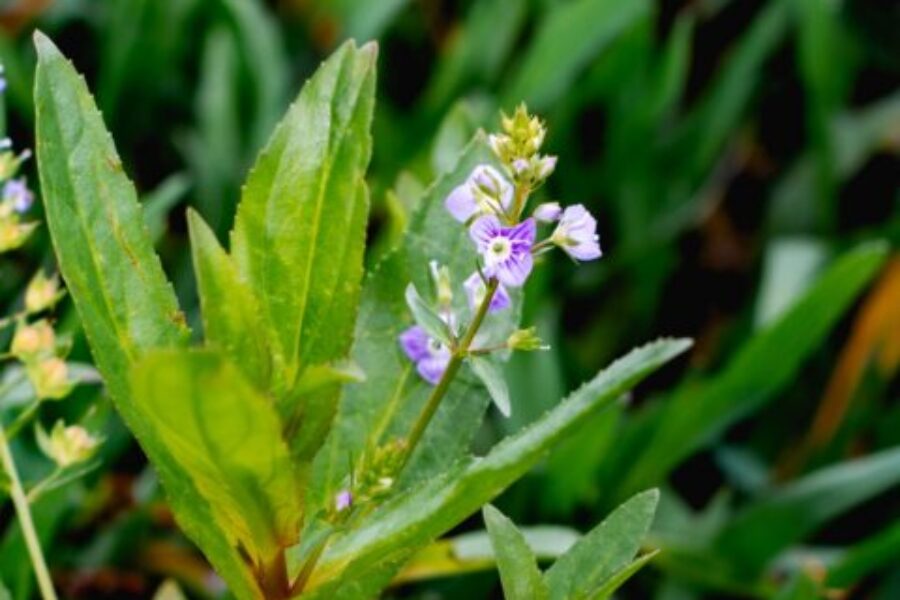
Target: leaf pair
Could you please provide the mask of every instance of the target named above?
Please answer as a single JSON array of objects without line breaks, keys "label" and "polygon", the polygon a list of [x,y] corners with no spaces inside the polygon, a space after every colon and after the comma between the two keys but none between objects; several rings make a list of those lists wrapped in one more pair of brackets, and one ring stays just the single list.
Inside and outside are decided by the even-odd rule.
[{"label": "leaf pair", "polygon": [[359,291],[368,203],[363,178],[371,151],[369,131],[374,99],[374,47],[343,46],[310,80],[261,155],[246,184],[232,239],[231,257],[196,213],[189,216],[208,349],[187,351],[190,332],[152,246],[136,196],[84,81],[47,38],[37,33],[38,64],[35,88],[38,157],[48,222],[63,273],[81,317],[94,357],[121,414],[158,470],[180,524],[199,545],[240,598],[260,597],[267,585],[284,588],[284,581],[271,582],[285,548],[297,541],[304,511],[304,478],[334,414],[338,384],[351,375],[340,364],[349,349]]},{"label": "leaf pair", "polygon": [[506,600],[605,600],[654,556],[655,551],[634,559],[652,522],[659,496],[658,490],[651,490],[635,496],[619,507],[600,524],[575,544],[544,573],[540,572],[535,555],[522,534],[511,521],[490,504],[483,509],[483,515],[495,554]]}]

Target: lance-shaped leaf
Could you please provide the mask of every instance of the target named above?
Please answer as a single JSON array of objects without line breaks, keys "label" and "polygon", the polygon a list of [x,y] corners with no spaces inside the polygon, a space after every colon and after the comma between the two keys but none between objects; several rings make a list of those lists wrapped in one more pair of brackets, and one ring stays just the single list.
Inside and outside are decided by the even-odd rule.
[{"label": "lance-shaped leaf", "polygon": [[270,338],[268,329],[264,326],[256,298],[245,282],[241,280],[231,258],[219,244],[213,232],[197,212],[188,210],[188,221],[194,267],[201,306],[206,343],[221,349],[261,389],[267,389],[271,370]]},{"label": "lance-shaped leaf", "polygon": [[537,561],[524,536],[508,518],[490,504],[483,508],[483,516],[496,558],[506,600],[546,600],[549,596],[549,591],[538,568]]},{"label": "lance-shaped leaf", "polygon": [[482,381],[490,395],[491,398],[497,408],[504,416],[509,417],[511,413],[511,406],[508,388],[502,372],[499,366],[490,358],[486,357],[472,356],[469,360],[469,364],[476,376]]},{"label": "lance-shaped leaf", "polygon": [[142,409],[211,508],[218,527],[227,532],[232,543],[244,549],[258,567],[268,566],[283,549],[297,541],[302,513],[302,492],[290,460],[288,449],[281,436],[281,424],[272,402],[257,391],[230,362],[214,350],[162,350],[151,353],[135,366],[133,373],[135,403]]},{"label": "lance-shaped leaf", "polygon": [[613,364],[528,428],[504,440],[482,458],[473,458],[458,466],[377,508],[367,519],[337,538],[327,551],[313,577],[312,586],[323,585],[311,598],[325,598],[343,585],[354,585],[355,580],[364,580],[372,573],[377,573],[383,564],[405,557],[456,525],[496,496],[533,466],[553,447],[588,421],[588,416],[613,405],[618,398],[655,370],[688,348],[691,343],[685,340],[662,340],[636,349]]},{"label": "lance-shaped leaf", "polygon": [[[263,317],[273,341],[276,394],[282,402],[282,413],[289,417],[303,409],[289,393],[301,370],[308,365],[332,362],[346,357],[350,347],[363,269],[363,255],[369,195],[363,178],[371,155],[370,127],[374,103],[376,46],[370,44],[358,49],[349,41],[333,54],[308,81],[260,155],[245,184],[232,235],[232,253],[239,273],[256,294]],[[304,414],[306,419],[318,420],[317,415]]]},{"label": "lance-shaped leaf", "polygon": [[545,579],[553,600],[565,600],[573,598],[594,598],[594,593],[624,569],[628,569],[652,523],[659,497],[658,490],[651,490],[637,495],[623,504],[577,543],[546,572]]},{"label": "lance-shaped leaf", "polygon": [[186,345],[189,334],[171,288],[154,253],[133,186],[124,173],[115,147],[84,81],[48,38],[39,33],[35,35],[38,59],[35,81],[36,143],[39,170],[48,224],[62,274],[78,311],[96,363],[117,408],[159,473],[176,517],[188,536],[197,542],[239,598],[254,598],[258,593],[255,582],[237,551],[214,524],[210,507],[160,437],[149,418],[133,401],[128,374],[133,363],[150,349]]}]

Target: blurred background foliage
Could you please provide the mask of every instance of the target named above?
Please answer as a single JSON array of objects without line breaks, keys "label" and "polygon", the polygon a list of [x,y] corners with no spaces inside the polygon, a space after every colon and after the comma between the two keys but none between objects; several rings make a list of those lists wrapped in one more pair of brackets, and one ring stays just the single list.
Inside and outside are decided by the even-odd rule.
[{"label": "blurred background foliage", "polygon": [[[900,597],[900,199],[900,4],[890,0],[397,0],[20,0],[0,3],[0,58],[6,70],[9,132],[20,147],[33,140],[31,30],[47,31],[84,72],[145,203],[148,222],[189,318],[197,319],[183,208],[197,207],[222,238],[228,232],[246,168],[304,80],[327,53],[347,37],[380,41],[379,97],[374,135],[370,264],[391,247],[427,184],[452,165],[459,150],[479,127],[496,128],[498,112],[524,100],[549,121],[548,149],[561,157],[556,174],[541,196],[585,204],[600,217],[605,259],[576,270],[560,255],[530,283],[526,312],[554,350],[516,357],[508,369],[517,412],[508,421],[492,416],[479,436],[485,442],[524,426],[615,356],[656,335],[689,335],[698,341],[691,355],[641,387],[626,410],[604,414],[497,502],[522,526],[541,525],[548,557],[576,531],[585,531],[628,495],[651,486],[663,487],[663,500],[649,545],[663,550],[649,568],[623,590],[622,598],[817,598],[826,593],[883,600]],[[56,411],[66,416],[88,415],[106,434],[102,468],[86,481],[52,493],[35,510],[63,596],[74,598],[151,598],[164,580],[175,579],[191,598],[220,597],[221,584],[176,530],[151,470],[97,388],[85,387]],[[453,538],[437,544],[408,567],[392,594],[404,598],[495,598],[500,594],[476,516]],[[47,234],[41,231],[17,257],[0,262],[0,303],[11,310],[36,267],[53,263]],[[27,599],[33,593],[29,567],[8,506],[1,507],[0,575],[12,598]],[[76,335],[75,358],[90,361],[71,306],[62,306],[59,327]],[[177,598],[174,586],[167,583],[157,597]]]}]

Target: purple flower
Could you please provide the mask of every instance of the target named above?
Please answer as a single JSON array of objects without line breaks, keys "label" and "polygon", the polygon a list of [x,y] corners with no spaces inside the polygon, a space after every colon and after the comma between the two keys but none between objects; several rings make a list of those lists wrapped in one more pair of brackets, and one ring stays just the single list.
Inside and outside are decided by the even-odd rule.
[{"label": "purple flower", "polygon": [[353,500],[351,492],[348,490],[342,490],[336,494],[335,499],[335,510],[338,512],[342,512],[350,508]]},{"label": "purple flower", "polygon": [[4,201],[11,202],[15,211],[19,213],[24,213],[30,208],[33,202],[33,194],[28,188],[25,182],[24,178],[18,179],[8,180],[3,187],[3,197]]},{"label": "purple flower", "polygon": [[[472,311],[477,310],[484,298],[487,288],[480,274],[476,271],[463,283],[467,296],[469,305]],[[491,300],[488,310],[491,313],[502,311],[510,306],[510,298],[508,292],[501,283],[497,288]]]},{"label": "purple flower", "polygon": [[495,215],[482,216],[472,224],[470,234],[484,260],[485,272],[489,277],[495,277],[503,284],[513,287],[522,286],[530,273],[533,265],[531,250],[534,243],[536,234],[536,223],[532,217],[514,227],[504,227]]},{"label": "purple flower", "polygon": [[537,172],[538,178],[542,180],[548,178],[555,170],[557,162],[557,156],[543,156],[539,161],[538,174]]},{"label": "purple flower", "polygon": [[453,190],[445,201],[446,208],[457,221],[466,222],[476,215],[488,212],[496,212],[505,211],[511,203],[513,195],[513,187],[497,170],[488,165],[478,165],[472,172],[465,182]]},{"label": "purple flower", "polygon": [[602,254],[599,244],[599,237],[596,231],[597,221],[582,205],[573,205],[565,209],[561,217],[558,225],[551,238],[553,242],[575,259],[583,261],[598,259]]},{"label": "purple flower", "polygon": [[551,202],[538,205],[533,212],[533,216],[537,221],[548,223],[558,221],[562,213],[562,210],[558,202]]},{"label": "purple flower", "polygon": [[409,359],[416,364],[419,375],[430,384],[436,385],[441,378],[450,360],[451,354],[449,349],[439,341],[429,336],[422,327],[415,325],[404,331],[399,337],[400,346]]}]

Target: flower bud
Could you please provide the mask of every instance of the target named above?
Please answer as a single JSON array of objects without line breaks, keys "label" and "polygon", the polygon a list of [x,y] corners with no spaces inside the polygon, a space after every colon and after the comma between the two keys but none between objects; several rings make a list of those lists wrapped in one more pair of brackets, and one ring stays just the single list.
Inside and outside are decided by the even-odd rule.
[{"label": "flower bud", "polygon": [[63,360],[57,357],[53,357],[25,365],[28,375],[36,394],[39,399],[59,400],[68,395],[74,386],[74,382],[70,380],[67,365]]},{"label": "flower bud", "polygon": [[560,204],[557,202],[550,202],[548,203],[542,203],[536,207],[533,213],[534,218],[541,222],[550,223],[559,220],[562,210]]},{"label": "flower bud", "polygon": [[440,307],[451,307],[453,297],[452,288],[452,283],[450,273],[448,267],[440,265],[435,261],[431,261],[430,266],[431,274],[436,293],[437,301]]},{"label": "flower bud", "polygon": [[0,218],[0,253],[16,249],[22,246],[27,240],[36,227],[36,223],[19,223],[17,219]]},{"label": "flower bud", "polygon": [[52,355],[55,348],[55,333],[47,321],[42,320],[30,325],[23,325],[17,328],[10,349],[11,353],[23,362],[29,362],[40,356]]},{"label": "flower bud", "polygon": [[344,489],[336,494],[335,499],[335,512],[342,512],[352,507],[353,501],[352,491]]},{"label": "flower bud", "polygon": [[78,425],[66,426],[61,420],[56,422],[49,436],[41,428],[37,429],[37,439],[41,450],[59,466],[63,468],[89,460],[94,454],[99,444],[99,440],[91,435],[82,427]]},{"label": "flower bud", "polygon": [[541,339],[537,336],[535,326],[530,328],[517,330],[510,335],[507,341],[507,347],[512,350],[530,351],[539,350],[548,350],[549,346],[543,344]]},{"label": "flower bud", "polygon": [[37,313],[52,307],[56,302],[58,298],[59,286],[58,276],[46,277],[43,270],[39,270],[31,280],[26,290],[25,297],[25,308],[28,313]]}]

